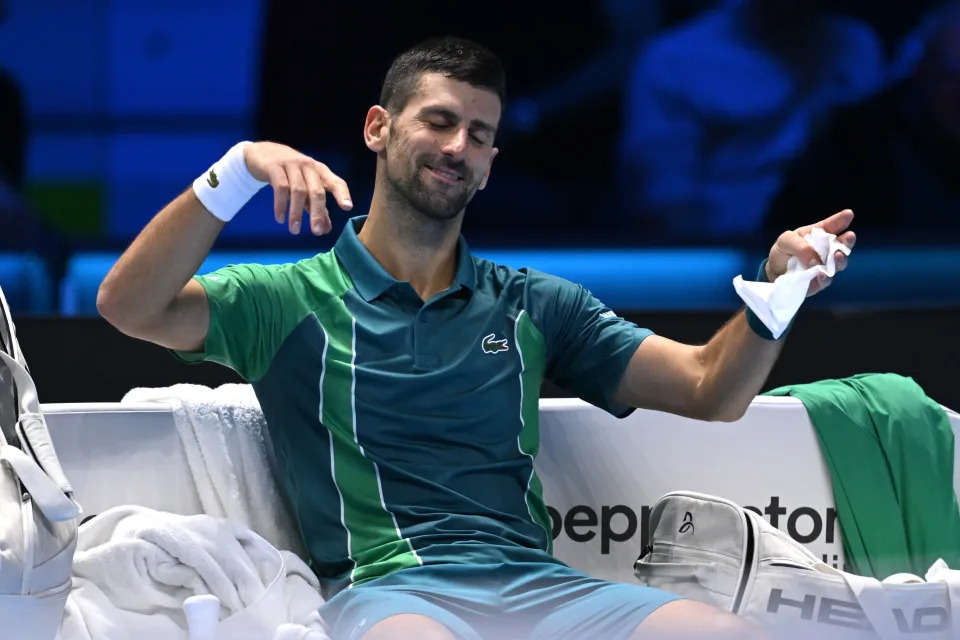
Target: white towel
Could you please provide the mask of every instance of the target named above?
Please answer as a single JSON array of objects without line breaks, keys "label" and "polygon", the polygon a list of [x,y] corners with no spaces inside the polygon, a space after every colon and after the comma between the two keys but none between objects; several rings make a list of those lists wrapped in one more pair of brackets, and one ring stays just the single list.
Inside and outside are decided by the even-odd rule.
[{"label": "white towel", "polygon": [[217,518],[225,518],[250,528],[279,549],[292,551],[302,558],[308,557],[297,525],[285,500],[279,492],[273,466],[273,451],[265,419],[252,386],[248,384],[225,384],[215,389],[196,384],[180,384],[164,388],[134,388],[125,395],[122,402],[168,402],[172,408],[177,429],[185,448],[188,464],[196,484],[203,512]]},{"label": "white towel", "polygon": [[320,632],[301,625],[285,624],[278,627],[274,640],[329,640],[328,636],[324,632]]},{"label": "white towel", "polygon": [[252,531],[240,525],[205,515],[181,516],[136,506],[121,506],[106,511],[81,526],[73,569],[73,585],[66,607],[59,640],[187,640],[187,623],[182,607],[184,601],[193,595],[212,594],[220,600],[220,619],[217,637],[226,640],[273,640],[290,628],[302,630],[302,636],[314,640],[326,637],[317,609],[323,604],[317,579],[303,561],[290,552],[280,551]]},{"label": "white towel", "polygon": [[823,264],[808,268],[800,263],[795,256],[788,260],[787,271],[776,279],[774,283],[745,281],[739,274],[733,281],[736,292],[771,332],[775,339],[780,337],[786,329],[805,300],[810,283],[818,274],[823,273],[830,277],[835,275],[835,254],[838,250],[845,255],[849,255],[851,251],[847,246],[836,240],[836,235],[830,234],[819,228],[815,228],[803,238],[812,245],[819,255]]}]

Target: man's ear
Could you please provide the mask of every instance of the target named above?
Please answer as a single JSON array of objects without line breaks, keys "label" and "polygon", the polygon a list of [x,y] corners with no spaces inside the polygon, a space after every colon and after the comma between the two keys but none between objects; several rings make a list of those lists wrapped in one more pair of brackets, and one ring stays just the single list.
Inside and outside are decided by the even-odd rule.
[{"label": "man's ear", "polygon": [[498,155],[498,148],[494,147],[487,169],[479,186],[477,190],[483,190],[486,186],[490,176],[491,171],[494,158]]},{"label": "man's ear", "polygon": [[366,117],[364,129],[364,136],[365,142],[368,148],[375,152],[380,153],[386,148],[389,137],[389,124],[390,114],[382,106],[376,105],[369,109]]}]

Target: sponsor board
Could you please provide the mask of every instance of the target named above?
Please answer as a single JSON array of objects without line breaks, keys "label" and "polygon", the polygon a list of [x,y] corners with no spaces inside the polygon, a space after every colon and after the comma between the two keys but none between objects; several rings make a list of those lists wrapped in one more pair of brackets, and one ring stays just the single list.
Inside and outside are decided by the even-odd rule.
[{"label": "sponsor board", "polygon": [[579,401],[541,401],[541,445],[536,468],[542,481],[556,556],[574,567],[599,577],[634,583],[633,565],[649,538],[649,513],[661,496],[672,491],[695,491],[723,497],[763,515],[769,522],[805,546],[827,564],[840,569],[846,568],[831,481],[816,434],[801,403],[793,398],[758,398],[744,417],[735,423],[705,423],[660,412],[638,410],[621,419]]}]

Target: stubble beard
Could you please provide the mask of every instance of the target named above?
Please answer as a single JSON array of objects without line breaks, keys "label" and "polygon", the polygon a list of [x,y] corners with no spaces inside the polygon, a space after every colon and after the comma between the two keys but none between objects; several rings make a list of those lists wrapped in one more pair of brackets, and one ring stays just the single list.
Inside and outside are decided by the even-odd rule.
[{"label": "stubble beard", "polygon": [[[396,131],[392,128],[390,141],[387,148],[383,153],[386,168],[385,173],[392,190],[404,199],[411,210],[434,222],[447,222],[456,218],[463,212],[478,190],[480,181],[473,178],[464,163],[453,163],[444,158],[428,157],[422,155],[403,160],[411,154],[405,152],[401,141],[397,140]],[[428,185],[423,178],[427,165],[442,169],[457,171],[463,178],[457,189],[450,189],[445,193]]]}]

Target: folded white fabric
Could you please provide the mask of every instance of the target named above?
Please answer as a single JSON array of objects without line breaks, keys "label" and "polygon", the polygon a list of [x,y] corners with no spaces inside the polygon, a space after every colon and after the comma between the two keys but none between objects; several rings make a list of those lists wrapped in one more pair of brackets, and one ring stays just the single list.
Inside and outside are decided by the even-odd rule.
[{"label": "folded white fabric", "polygon": [[196,384],[180,384],[164,388],[134,388],[125,395],[122,402],[167,402],[172,408],[177,429],[185,448],[188,464],[196,484],[203,512],[217,518],[226,518],[252,529],[278,549],[292,551],[302,558],[308,557],[298,527],[284,498],[280,495],[273,467],[274,456],[265,419],[252,386],[248,384],[225,384],[215,389]]},{"label": "folded white fabric", "polygon": [[[950,584],[960,588],[960,570],[951,569],[942,558],[938,558],[928,570],[924,577],[927,582],[942,582]],[[959,591],[957,595],[960,595]]]},{"label": "folded white fabric", "polygon": [[220,613],[216,636],[225,640],[274,640],[283,625],[298,625],[315,634],[311,639],[327,638],[317,610],[323,603],[316,577],[301,559],[289,552],[278,550],[248,528],[206,515],[182,516],[134,506],[113,507],[81,526],[73,570],[73,587],[67,602],[59,640],[187,640],[187,623],[182,604],[192,596],[210,594],[220,600]]},{"label": "folded white fabric", "polygon": [[787,271],[772,283],[746,281],[739,275],[734,278],[733,283],[736,291],[741,298],[771,332],[774,338],[779,338],[787,328],[807,296],[809,284],[821,272],[832,278],[836,272],[835,257],[836,250],[848,256],[851,250],[836,239],[836,235],[830,234],[819,228],[815,228],[803,238],[813,246],[819,255],[823,264],[808,268],[795,257],[788,259]]},{"label": "folded white fabric", "polygon": [[[228,640],[220,635],[220,603],[216,596],[207,594],[189,597],[184,603],[183,607],[187,620],[189,640]],[[273,636],[273,640],[330,640],[325,632],[320,630],[323,625],[318,621],[310,627],[299,624],[285,623],[279,626]]]},{"label": "folded white fabric", "polygon": [[317,631],[301,625],[289,624],[284,624],[279,627],[273,640],[329,640],[328,636],[323,632]]}]

